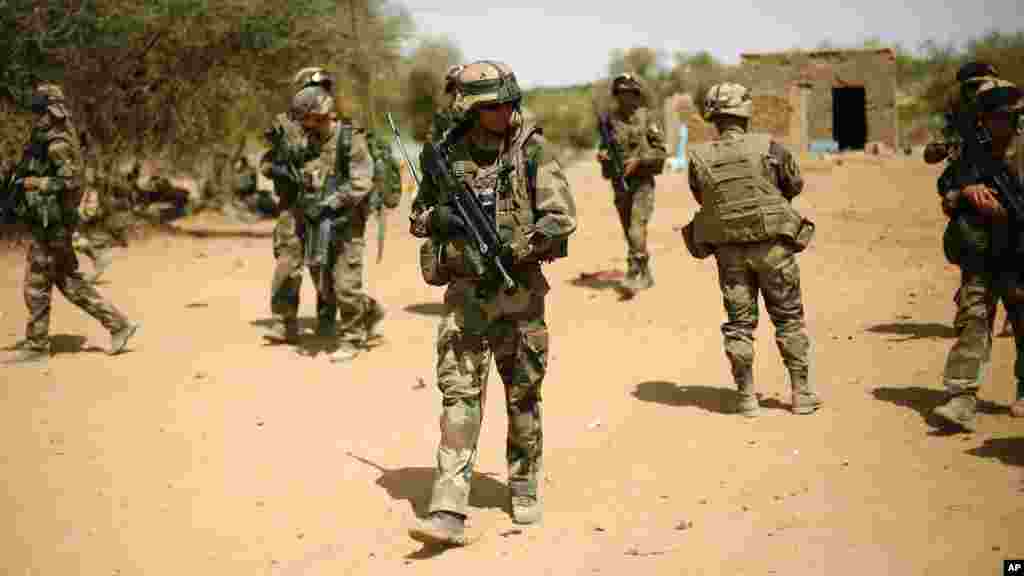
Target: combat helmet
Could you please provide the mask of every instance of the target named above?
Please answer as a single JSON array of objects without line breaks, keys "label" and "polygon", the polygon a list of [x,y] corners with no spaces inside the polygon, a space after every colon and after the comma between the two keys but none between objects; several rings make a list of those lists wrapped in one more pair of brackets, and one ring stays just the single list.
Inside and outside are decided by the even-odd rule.
[{"label": "combat helmet", "polygon": [[641,79],[632,73],[620,73],[611,81],[610,89],[613,96],[623,92],[631,92],[643,95],[645,92],[644,85]]},{"label": "combat helmet", "polygon": [[509,103],[517,106],[521,99],[521,91],[513,71],[506,63],[486,60],[482,60],[467,65],[458,72],[456,78],[456,88],[458,92],[455,104],[456,111],[461,114],[465,114],[487,106]]},{"label": "combat helmet", "polygon": [[703,118],[710,121],[714,116],[727,115],[750,119],[752,115],[752,102],[750,94],[747,88],[739,84],[727,82],[711,86],[704,97]]},{"label": "combat helmet", "polygon": [[333,92],[334,82],[334,77],[322,67],[306,67],[297,72],[293,79],[293,85],[300,90],[306,87],[313,86],[320,86],[329,92]]},{"label": "combat helmet", "polygon": [[335,106],[333,97],[321,86],[311,85],[303,88],[294,95],[291,101],[289,112],[292,117],[296,119],[301,119],[307,114],[313,113],[316,114],[327,115],[334,111]]},{"label": "combat helmet", "polygon": [[464,69],[465,65],[453,65],[448,68],[444,77],[444,93],[450,95],[455,93],[457,86],[457,78],[460,72]]},{"label": "combat helmet", "polygon": [[1011,82],[997,78],[990,78],[980,85],[976,93],[977,110],[984,113],[1009,112],[1018,116],[1024,109],[1024,93],[1021,89]]},{"label": "combat helmet", "polygon": [[988,63],[976,61],[970,61],[961,66],[958,71],[956,77],[956,81],[960,83],[966,82],[972,79],[981,78],[998,78],[999,74],[996,68],[992,65]]}]

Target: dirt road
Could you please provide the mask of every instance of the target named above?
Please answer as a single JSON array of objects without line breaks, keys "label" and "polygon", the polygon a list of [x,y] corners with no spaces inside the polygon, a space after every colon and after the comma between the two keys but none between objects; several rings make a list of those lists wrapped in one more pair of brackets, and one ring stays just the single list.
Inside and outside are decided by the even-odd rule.
[{"label": "dirt road", "polygon": [[[1013,349],[1010,338],[997,339],[977,434],[936,436],[922,417],[941,400],[940,374],[951,340],[952,299],[959,273],[943,261],[939,240],[943,220],[934,190],[936,171],[916,158],[852,158],[830,170],[808,165],[806,191],[796,204],[819,228],[814,244],[800,259],[813,355],[811,372],[827,405],[811,417],[790,415],[786,379],[765,313],[757,333],[756,387],[762,394],[762,416],[752,422],[727,413],[731,381],[718,327],[724,318],[713,260],[692,260],[674,229],[696,210],[683,175],[661,175],[650,240],[656,286],[628,303],[600,284],[577,281],[580,274],[624,269],[625,250],[607,185],[592,162],[568,169],[581,221],[568,258],[548,267],[551,368],[545,383],[545,517],[543,526],[516,528],[506,511],[504,397],[495,389],[487,405],[469,527],[473,546],[440,552],[412,541],[405,532],[427,503],[438,435],[439,394],[433,382],[434,342],[441,290],[419,280],[415,240],[405,232],[408,201],[390,218],[385,262],[373,265],[374,241],[368,233],[368,286],[388,307],[384,344],[345,367],[262,341],[273,262],[269,238],[158,236],[120,249],[101,289],[143,327],[124,356],[102,354],[110,340],[102,327],[56,295],[52,329],[55,356],[46,368],[0,366],[0,422],[6,490],[0,493],[0,573],[13,575],[470,574],[925,574],[1000,574],[1002,558],[1024,557],[1024,421],[1011,419]],[[0,255],[0,336],[9,344],[23,337],[23,253]],[[313,291],[308,276],[303,285],[301,315],[312,323]]]}]

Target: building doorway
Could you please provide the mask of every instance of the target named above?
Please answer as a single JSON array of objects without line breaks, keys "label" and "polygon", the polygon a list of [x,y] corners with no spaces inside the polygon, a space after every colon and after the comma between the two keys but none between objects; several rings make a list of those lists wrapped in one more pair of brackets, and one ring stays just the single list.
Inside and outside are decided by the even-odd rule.
[{"label": "building doorway", "polygon": [[842,87],[832,89],[833,107],[833,138],[838,144],[839,150],[858,149],[864,149],[867,138],[866,95],[864,87]]}]

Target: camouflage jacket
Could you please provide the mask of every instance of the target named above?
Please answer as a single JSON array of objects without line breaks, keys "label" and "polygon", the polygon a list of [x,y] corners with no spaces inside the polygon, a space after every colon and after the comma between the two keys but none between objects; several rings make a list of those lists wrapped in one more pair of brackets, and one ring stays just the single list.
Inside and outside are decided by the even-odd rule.
[{"label": "camouflage jacket", "polygon": [[[309,142],[301,126],[284,113],[279,113],[274,119],[271,127],[267,132],[266,136],[271,147],[261,158],[259,169],[263,176],[271,180],[274,184],[274,190],[279,199],[280,209],[285,210],[291,209],[295,206],[299,189],[298,183],[275,177],[272,171],[275,161],[291,159],[295,165],[303,164],[312,154],[309,148]],[[272,131],[280,131],[284,136],[277,145],[284,149],[276,148],[271,139]]]},{"label": "camouflage jacket", "polygon": [[[547,148],[539,132],[531,127],[524,127],[502,152],[488,151],[473,145],[469,136],[455,144],[448,169],[475,193],[485,207],[493,206],[496,225],[502,243],[512,247],[517,254],[522,254],[521,263],[539,262],[564,256],[567,239],[575,231],[577,224],[575,203],[561,166]],[[434,178],[424,178],[413,201],[410,230],[415,237],[426,238],[432,235],[429,224],[431,214],[436,207],[447,202],[448,192]],[[456,260],[474,257],[464,238],[442,238],[449,258]],[[471,275],[469,264],[463,266],[456,264],[453,275]]]},{"label": "camouflage jacket", "polygon": [[[315,152],[315,157],[304,164],[302,171],[304,182],[301,203],[308,214],[310,207],[318,205],[330,210],[336,216],[344,218],[348,210],[368,210],[367,200],[373,187],[374,163],[370,154],[365,131],[346,122],[334,121],[328,136],[322,140],[317,133],[307,133],[311,147]],[[347,156],[347,166],[338,166],[339,160],[344,163]],[[342,147],[342,153],[339,158],[339,147]],[[348,149],[347,155],[343,148]]]},{"label": "camouflage jacket", "polygon": [[374,162],[373,185],[370,201],[370,208],[376,210],[382,207],[394,208],[398,206],[401,198],[402,188],[400,167],[393,155],[391,145],[376,134],[368,131],[367,138],[370,154]]},{"label": "camouflage jacket", "polygon": [[[623,154],[623,161],[634,159],[639,160],[639,166],[630,178],[645,178],[661,173],[665,162],[668,157],[664,134],[657,119],[650,109],[641,106],[627,117],[618,109],[611,117],[615,140]],[[599,149],[604,150],[603,144]]]},{"label": "camouflage jacket", "polygon": [[26,180],[31,178],[32,185],[25,187],[24,203],[16,209],[18,216],[30,226],[34,234],[45,233],[62,237],[79,223],[79,207],[82,201],[84,169],[81,148],[77,133],[68,123],[62,121],[58,127],[34,127],[29,145],[26,151],[25,163],[22,174]]},{"label": "camouflage jacket", "polygon": [[[947,261],[966,270],[977,271],[987,270],[1001,258],[1018,258],[1024,250],[1024,234],[1019,230],[1014,231],[1006,220],[992,219],[980,213],[967,201],[957,183],[956,174],[963,160],[957,157],[951,159],[938,180],[938,192],[941,198],[943,210],[950,218],[943,236],[943,248]],[[1011,173],[1024,186],[1024,139],[1019,135],[1011,146],[1005,159]]]}]

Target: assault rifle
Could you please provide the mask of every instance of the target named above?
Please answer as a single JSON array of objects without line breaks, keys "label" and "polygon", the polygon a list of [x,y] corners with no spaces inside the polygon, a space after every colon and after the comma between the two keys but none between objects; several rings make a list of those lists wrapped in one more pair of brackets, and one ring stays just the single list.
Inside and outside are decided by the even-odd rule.
[{"label": "assault rifle", "polygon": [[598,127],[602,146],[607,150],[609,159],[602,168],[607,173],[605,177],[610,177],[616,189],[626,192],[629,192],[629,188],[625,178],[625,168],[622,150],[614,138],[614,132],[609,115],[606,113],[602,114],[598,113],[597,116]]},{"label": "assault rifle", "polygon": [[502,259],[504,249],[493,216],[489,216],[476,194],[471,190],[465,182],[456,178],[448,168],[450,155],[455,145],[466,133],[471,125],[468,121],[464,120],[446,133],[442,141],[438,143],[429,142],[424,144],[433,153],[427,155],[431,164],[430,171],[448,193],[447,203],[451,203],[463,221],[473,243],[484,261],[485,266],[491,266],[500,276],[507,294],[512,292],[518,287],[506,269]]},{"label": "assault rifle", "polygon": [[983,184],[992,189],[1000,203],[1007,211],[1012,222],[1024,225],[1024,188],[1010,172],[1005,162],[993,157],[991,150],[992,140],[986,129],[977,122],[977,113],[962,113],[957,116],[957,128],[961,138],[961,162],[956,175],[956,185],[960,188],[973,184]]}]

